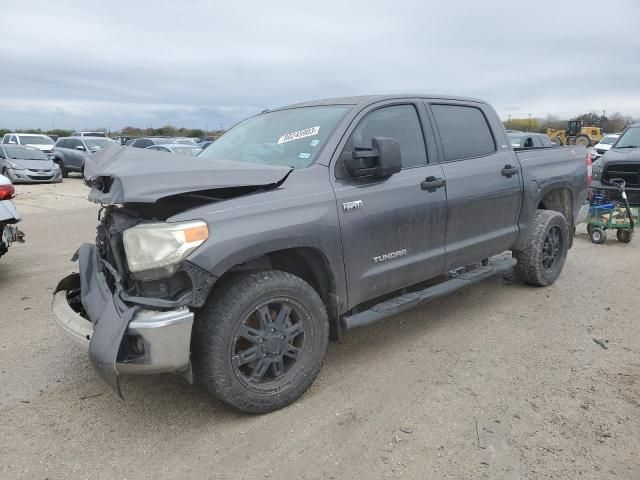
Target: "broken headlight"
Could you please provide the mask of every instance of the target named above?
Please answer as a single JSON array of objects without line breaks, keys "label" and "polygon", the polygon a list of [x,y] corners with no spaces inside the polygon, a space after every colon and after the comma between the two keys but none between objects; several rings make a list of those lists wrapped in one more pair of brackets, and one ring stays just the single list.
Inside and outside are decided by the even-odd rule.
[{"label": "broken headlight", "polygon": [[176,223],[157,223],[141,224],[125,230],[123,234],[123,239],[127,262],[130,272],[135,275],[140,272],[157,271],[158,275],[152,276],[164,276],[172,274],[176,271],[178,264],[198,247],[207,239],[209,234],[207,224],[203,221],[191,221]]}]

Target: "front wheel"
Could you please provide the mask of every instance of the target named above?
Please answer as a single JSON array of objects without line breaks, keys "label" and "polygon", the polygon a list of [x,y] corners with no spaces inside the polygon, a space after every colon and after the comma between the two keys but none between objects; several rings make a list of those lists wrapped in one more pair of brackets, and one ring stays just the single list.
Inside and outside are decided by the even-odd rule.
[{"label": "front wheel", "polygon": [[59,167],[61,172],[62,178],[68,178],[68,171],[65,167],[63,162],[59,160],[56,160],[55,162]]},{"label": "front wheel", "polygon": [[557,279],[561,272],[565,262],[568,250],[569,234],[568,224],[565,218],[560,212],[549,210],[537,210],[533,220],[527,244],[523,250],[514,250],[513,255],[517,262],[514,272],[526,283],[537,286],[547,286],[551,284]]},{"label": "front wheel", "polygon": [[597,244],[601,244],[605,243],[606,239],[606,232],[603,228],[599,227],[593,227],[589,232],[590,240],[591,238],[592,243]]},{"label": "front wheel", "polygon": [[328,344],[329,326],[326,308],[317,292],[306,282],[297,276],[281,271],[270,270],[238,275],[213,294],[196,318],[192,340],[192,359],[196,382],[227,404],[241,411],[252,413],[266,413],[286,406],[302,395],[315,379],[324,360]]}]

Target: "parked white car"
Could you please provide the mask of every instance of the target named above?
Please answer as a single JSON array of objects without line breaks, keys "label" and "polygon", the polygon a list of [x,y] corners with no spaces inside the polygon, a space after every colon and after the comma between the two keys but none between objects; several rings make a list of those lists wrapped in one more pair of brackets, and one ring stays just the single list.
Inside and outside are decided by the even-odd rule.
[{"label": "parked white car", "polygon": [[594,146],[591,151],[591,156],[593,161],[597,160],[613,146],[620,136],[620,134],[608,134],[603,137],[601,141]]},{"label": "parked white car", "polygon": [[55,142],[47,135],[27,133],[10,133],[3,136],[2,144],[10,144],[37,148],[42,151],[52,159],[52,150]]}]

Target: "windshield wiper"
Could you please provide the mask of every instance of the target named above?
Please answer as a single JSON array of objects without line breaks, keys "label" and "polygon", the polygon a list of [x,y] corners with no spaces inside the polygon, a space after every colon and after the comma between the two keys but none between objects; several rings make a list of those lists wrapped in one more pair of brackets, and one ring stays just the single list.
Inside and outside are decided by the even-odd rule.
[{"label": "windshield wiper", "polygon": [[638,146],[636,145],[627,145],[626,146],[614,147],[617,149],[636,148],[638,148]]}]

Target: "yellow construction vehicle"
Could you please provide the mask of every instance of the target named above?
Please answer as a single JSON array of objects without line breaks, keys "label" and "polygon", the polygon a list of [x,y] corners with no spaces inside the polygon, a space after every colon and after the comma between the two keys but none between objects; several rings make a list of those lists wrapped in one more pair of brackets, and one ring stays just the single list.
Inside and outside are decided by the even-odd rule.
[{"label": "yellow construction vehicle", "polygon": [[581,120],[570,120],[568,123],[568,127],[566,130],[562,129],[557,130],[549,128],[547,130],[547,135],[552,143],[559,146],[562,145],[579,145],[589,147],[594,145],[600,141],[604,136],[601,127],[583,126]]}]

